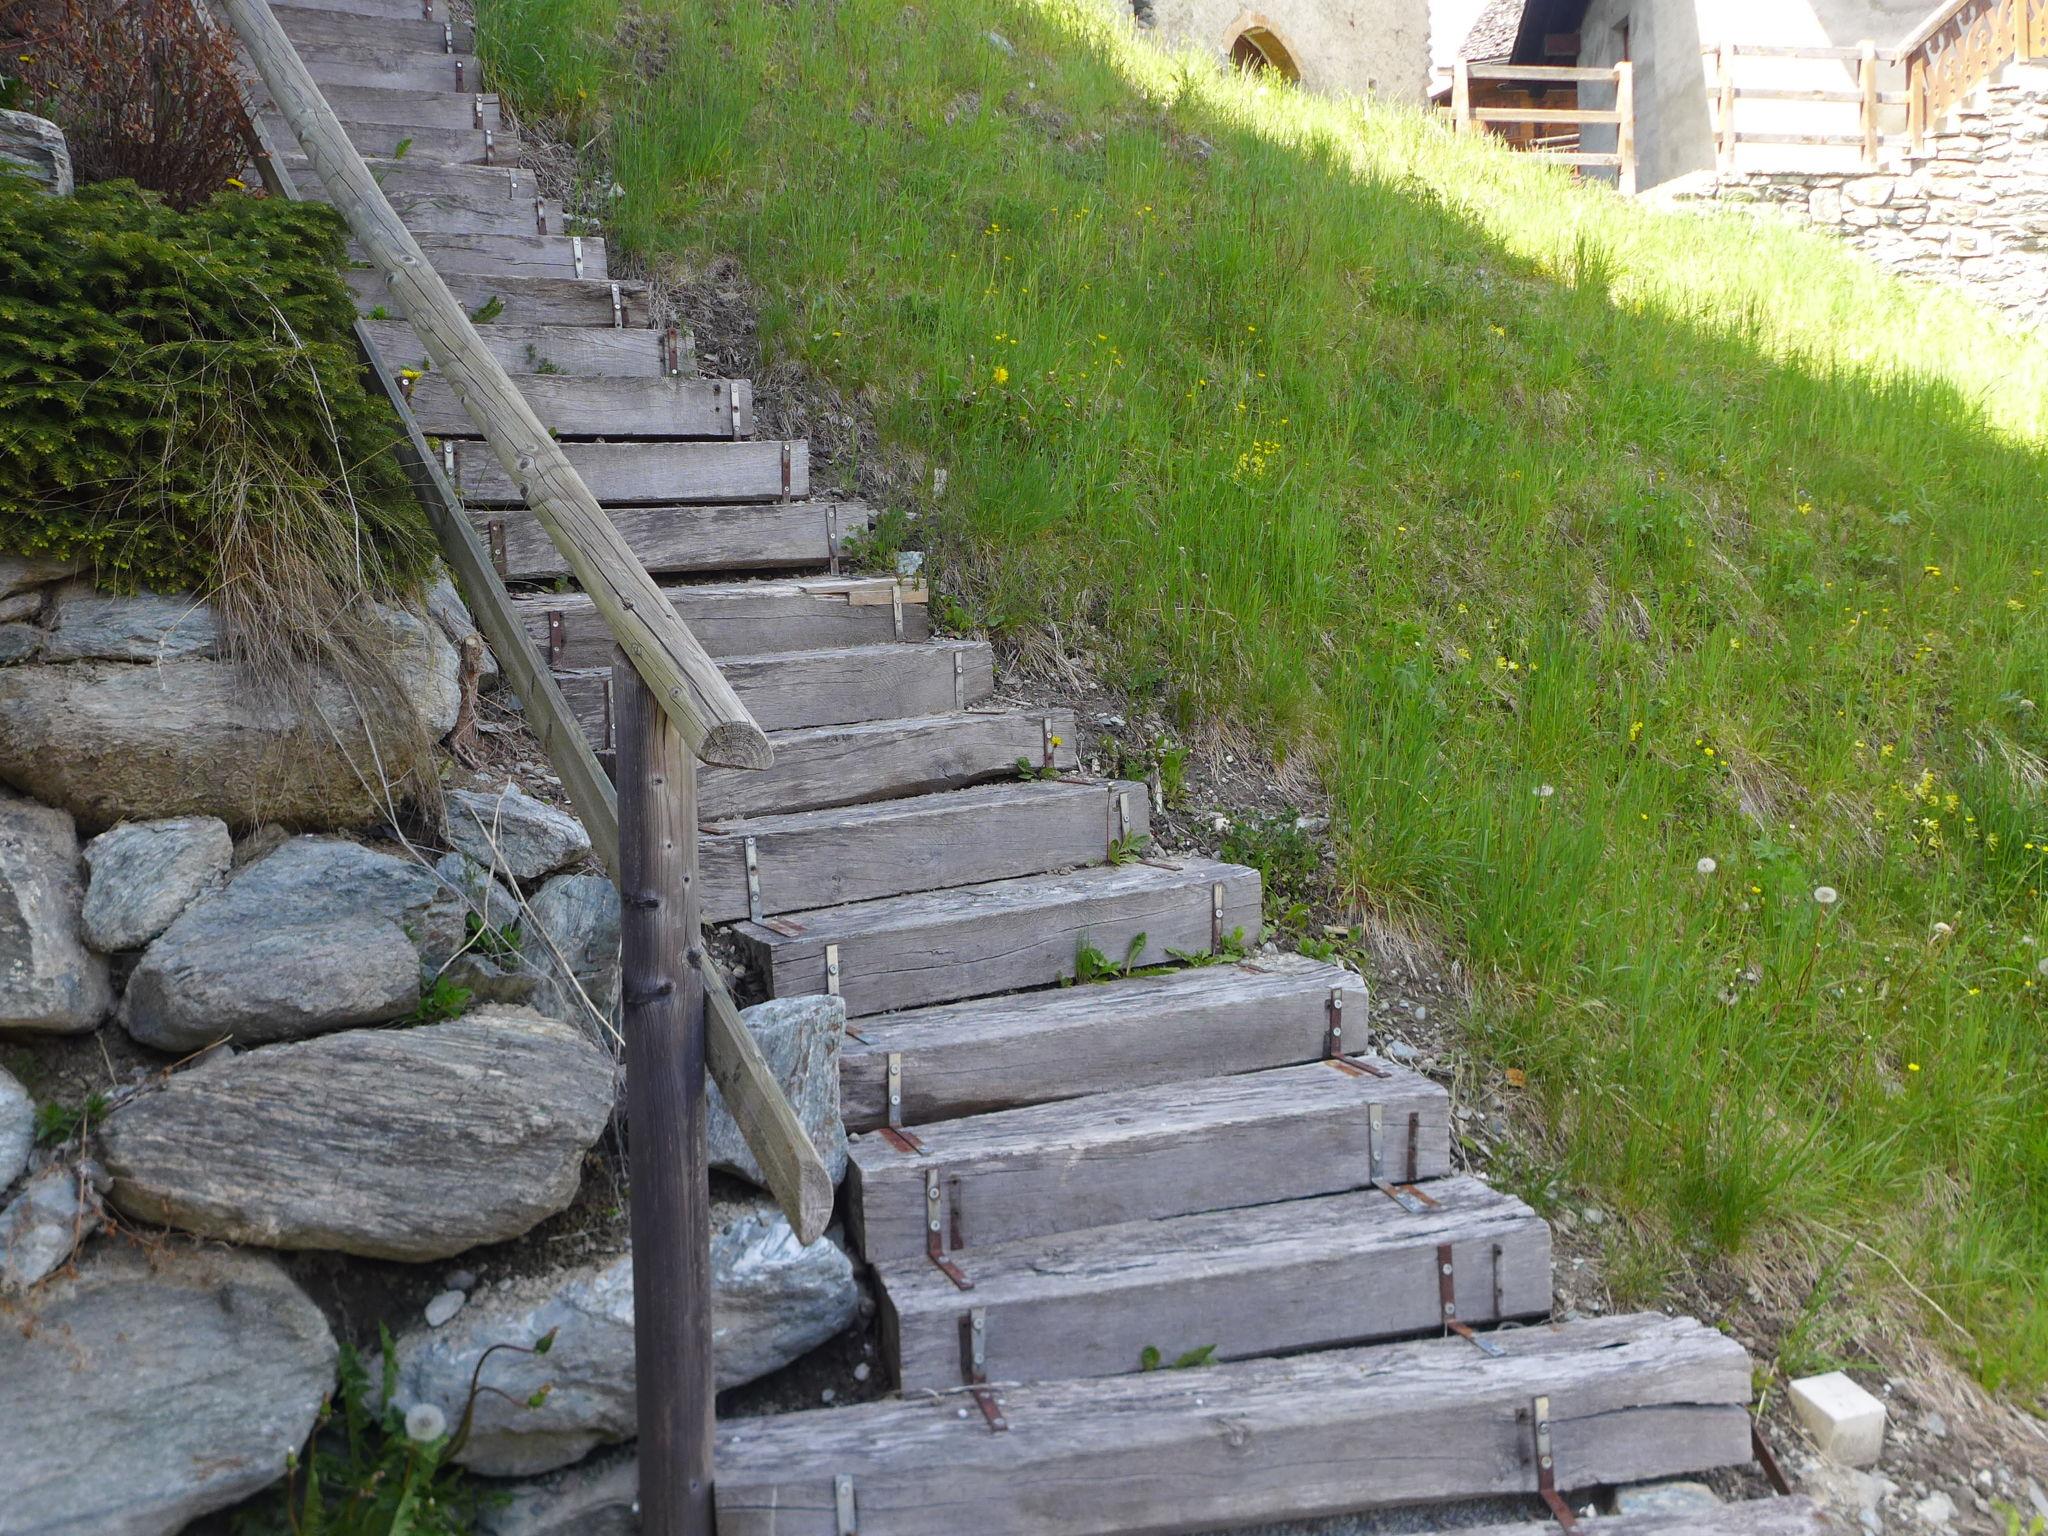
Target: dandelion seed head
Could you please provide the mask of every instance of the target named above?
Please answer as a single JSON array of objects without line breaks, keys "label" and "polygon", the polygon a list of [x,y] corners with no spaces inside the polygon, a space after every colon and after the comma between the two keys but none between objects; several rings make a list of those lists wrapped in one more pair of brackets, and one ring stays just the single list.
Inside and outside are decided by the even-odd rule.
[{"label": "dandelion seed head", "polygon": [[405,1416],[405,1429],[409,1439],[423,1443],[439,1440],[445,1433],[447,1427],[444,1412],[432,1403],[420,1403],[408,1410]]},{"label": "dandelion seed head", "polygon": [[1825,885],[1820,885],[1813,890],[1813,898],[1817,904],[1823,907],[1833,906],[1839,899],[1839,894],[1835,887]]},{"label": "dandelion seed head", "polygon": [[1703,856],[1696,862],[1696,872],[1703,876],[1711,875],[1715,873],[1718,867],[1716,860],[1709,856]]}]

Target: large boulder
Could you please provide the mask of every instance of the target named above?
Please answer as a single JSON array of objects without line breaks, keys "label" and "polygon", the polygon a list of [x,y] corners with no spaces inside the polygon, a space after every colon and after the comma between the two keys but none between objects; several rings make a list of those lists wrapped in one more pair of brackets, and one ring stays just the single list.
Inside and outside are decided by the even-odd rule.
[{"label": "large boulder", "polygon": [[20,1082],[4,1069],[0,1069],[0,1192],[4,1192],[24,1170],[34,1143],[35,1131],[35,1113],[32,1099]]},{"label": "large boulder", "polygon": [[44,191],[60,196],[69,195],[74,189],[73,166],[64,135],[57,125],[47,119],[20,111],[0,110],[0,170],[22,172],[41,185]]},{"label": "large boulder", "polygon": [[191,905],[148,949],[131,976],[122,1005],[122,1019],[132,1036],[161,1049],[184,1052],[227,1035],[242,1043],[265,1043],[402,1018],[419,1002],[422,965],[436,970],[464,941],[465,899],[432,869],[418,862],[338,838],[302,837],[287,841],[244,867],[226,888]]},{"label": "large boulder", "polygon": [[257,1050],[180,1073],[111,1112],[100,1131],[114,1206],[128,1216],[240,1242],[287,1249],[319,1249],[413,1262],[445,1258],[477,1245],[516,1237],[571,1203],[584,1154],[603,1130],[613,1101],[613,1062],[577,1029],[523,1010],[495,1007],[432,1027],[352,1031]]},{"label": "large boulder", "polygon": [[198,1517],[249,1497],[284,1475],[287,1458],[302,1447],[334,1378],[337,1347],[319,1311],[270,1259],[243,1252],[171,1247],[149,1256],[126,1243],[102,1242],[81,1261],[77,1274],[53,1280],[0,1329],[0,1459],[6,1466],[0,1528],[43,1536],[168,1536]]},{"label": "large boulder", "polygon": [[447,794],[448,837],[456,849],[479,863],[507,874],[522,884],[538,880],[589,855],[592,845],[581,822],[509,783],[490,791],[457,790]]},{"label": "large boulder", "polygon": [[610,1020],[618,998],[620,947],[620,907],[617,889],[607,877],[566,873],[550,880],[530,899],[530,913],[520,928],[520,955],[527,969],[540,978],[533,1004],[540,1011],[596,1032],[599,1027],[590,1010]]},{"label": "large boulder", "polygon": [[84,891],[75,825],[70,814],[0,792],[0,1033],[76,1034],[92,1030],[112,1007],[112,994],[106,960],[88,950],[79,930]]},{"label": "large boulder", "polygon": [[[599,1445],[632,1438],[636,1425],[631,1256],[627,1254],[475,1297],[454,1319],[438,1329],[416,1328],[395,1342],[399,1365],[397,1400],[403,1407],[432,1402],[454,1423],[460,1418],[478,1362],[497,1343],[529,1347],[553,1329],[553,1345],[544,1356],[501,1350],[486,1363],[476,1405],[470,1440],[457,1459],[478,1472],[502,1476],[527,1475],[566,1466]],[[714,1202],[712,1215],[713,1344],[718,1388],[734,1387],[773,1371],[851,1326],[858,1312],[859,1294],[849,1258],[828,1239],[803,1248],[772,1202],[750,1199]],[[544,1386],[550,1389],[538,1408],[526,1405]]]},{"label": "large boulder", "polygon": [[[836,1184],[844,1175],[848,1153],[847,1138],[840,1106],[840,1057],[846,1025],[844,1001],[835,995],[812,995],[771,1000],[741,1011],[740,1015]],[[709,1161],[713,1166],[765,1187],[765,1174],[725,1105],[718,1085],[707,1077]]]},{"label": "large boulder", "polygon": [[[432,777],[431,745],[454,724],[460,696],[457,654],[437,624],[399,609],[378,610],[393,640],[389,659],[417,725],[366,730],[351,689],[323,672],[295,693],[258,678],[231,660],[203,654],[174,654],[163,660],[39,659],[0,669],[0,780],[70,812],[92,831],[125,821],[211,814],[243,828],[267,819],[300,829],[367,825],[389,816],[389,787]],[[119,650],[126,631],[117,613],[103,610],[85,629],[106,639],[99,652]],[[102,599],[107,605],[142,604],[162,618],[161,597]],[[132,628],[148,633],[150,619],[138,610]],[[81,638],[72,651],[94,650]]]},{"label": "large boulder", "polygon": [[193,817],[124,824],[96,836],[83,851],[91,874],[81,915],[86,941],[104,953],[139,948],[165,930],[197,897],[224,879],[233,859],[233,841],[226,823],[214,817]]}]

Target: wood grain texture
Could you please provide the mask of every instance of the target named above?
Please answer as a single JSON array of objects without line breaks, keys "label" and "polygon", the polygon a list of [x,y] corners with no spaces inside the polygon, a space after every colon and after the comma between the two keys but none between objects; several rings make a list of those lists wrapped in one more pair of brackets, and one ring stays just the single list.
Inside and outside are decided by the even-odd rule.
[{"label": "wood grain texture", "polygon": [[[983,642],[943,640],[917,645],[891,644],[722,658],[722,673],[764,729],[777,730],[923,715],[954,705],[956,695],[953,657],[961,657],[960,696],[970,706],[992,692],[993,655]],[[557,672],[563,695],[599,750],[610,750],[610,706],[602,671]]]},{"label": "wood grain texture", "polygon": [[[550,435],[476,336],[475,327],[392,209],[300,60],[266,0],[221,0],[222,9],[356,240],[372,255],[382,286],[394,295],[440,370],[449,375],[526,501],[562,548],[579,581],[608,614],[615,637],[697,756],[731,766],[765,766],[771,757],[764,735],[626,546]],[[527,284],[557,283],[552,279],[522,279]]]},{"label": "wood grain texture", "polygon": [[437,24],[449,20],[452,14],[446,0],[295,0],[295,9],[365,17],[411,21],[423,19]]},{"label": "wood grain texture", "polygon": [[872,1130],[886,1123],[886,1065],[889,1054],[900,1055],[904,1121],[914,1124],[1079,1096],[1113,1087],[1128,1088],[1255,1071],[1323,1057],[1332,988],[1342,992],[1341,1016],[1351,1051],[1365,1050],[1369,1000],[1363,979],[1339,966],[1286,954],[1245,963],[1192,968],[1163,976],[946,1004],[866,1019],[842,1047],[841,1062],[842,1110],[849,1130]]},{"label": "wood grain texture", "polygon": [[[497,95],[475,87],[459,91],[453,87],[452,70],[440,86],[425,90],[397,88],[382,84],[345,84],[316,79],[329,105],[344,122],[363,125],[388,124],[408,130],[421,129],[468,130],[487,127],[501,134],[506,125]],[[251,92],[252,105],[268,107],[272,102],[259,77]]]},{"label": "wood grain texture", "polygon": [[454,55],[403,48],[384,48],[361,45],[302,44],[297,48],[313,77],[325,90],[336,85],[360,85],[426,91],[453,91],[473,88],[482,79],[475,55]]},{"label": "wood grain texture", "polygon": [[[862,502],[805,501],[607,509],[613,526],[647,570],[664,574],[826,565],[835,531],[840,540],[871,525],[875,513]],[[473,515],[479,527],[501,524],[507,579],[543,579],[567,574],[567,562],[529,511],[522,508],[479,510]],[[650,332],[617,332],[609,334],[648,336]]]},{"label": "wood grain texture", "polygon": [[[767,441],[564,444],[562,451],[601,504],[721,503],[802,499],[809,497],[808,442]],[[455,446],[456,485],[466,504],[481,507],[524,504],[519,486],[484,446],[458,442]],[[784,490],[785,461],[788,475],[787,496]]]},{"label": "wood grain texture", "polygon": [[[1387,1138],[1386,1174],[1402,1182],[1440,1178],[1449,1171],[1448,1094],[1413,1072],[1376,1061],[1387,1077],[1357,1074],[1322,1062],[1264,1072],[1126,1090],[920,1126],[921,1151],[904,1152],[878,1133],[852,1139],[846,1192],[850,1231],[870,1263],[913,1258],[925,1252],[925,1170],[937,1168],[947,1191],[949,1229],[956,1200],[961,1247],[970,1248],[1105,1225],[1348,1192],[1372,1182],[1370,1108],[1380,1105]],[[1407,1168],[1407,1126],[1416,1117],[1416,1168]]]},{"label": "wood grain texture", "polygon": [[[750,382],[674,377],[594,378],[528,372],[515,374],[514,383],[545,424],[560,437],[733,439],[750,435],[753,425],[752,388]],[[445,437],[473,437],[476,430],[445,378],[430,373],[414,384],[412,406],[424,429]],[[597,267],[603,268],[601,241]]]},{"label": "wood grain texture", "polygon": [[706,828],[700,851],[705,919],[719,923],[749,916],[745,850],[749,839],[754,845],[761,911],[769,915],[1065,869],[1100,860],[1117,831],[1115,796],[1123,793],[1133,825],[1142,833],[1147,824],[1145,786],[1129,783],[1014,782],[859,806],[801,812],[719,823]]},{"label": "wood grain texture", "polygon": [[1372,1346],[1188,1371],[1011,1387],[1000,1393],[1010,1431],[991,1435],[964,1396],[923,1397],[725,1423],[717,1440],[720,1536],[834,1536],[834,1476],[853,1478],[860,1536],[1159,1536],[1461,1498],[1534,1492],[1530,1402],[1549,1396],[1560,1487],[1577,1488],[1693,1473],[1748,1458],[1749,1358],[1740,1345],[1693,1321],[1648,1314],[1510,1331],[1499,1336],[1508,1357],[1490,1361],[1460,1339]]},{"label": "wood grain texture", "polygon": [[[540,198],[534,175],[521,167],[441,166],[386,160],[367,162],[375,179],[414,236],[431,233],[528,235],[564,233],[563,214],[559,200]],[[306,200],[327,202],[325,191],[303,156],[284,156],[281,163],[303,190]]]},{"label": "wood grain texture", "polygon": [[[574,243],[570,237],[534,233],[530,215],[526,232],[510,234],[432,232],[407,223],[420,247],[443,275],[454,274],[577,278]],[[607,275],[607,250],[602,238],[582,238],[583,278],[602,281]],[[351,259],[363,259],[363,253],[352,244],[350,250]]]},{"label": "wood grain texture", "polygon": [[1437,1247],[1450,1243],[1459,1319],[1472,1327],[1548,1314],[1551,1305],[1549,1228],[1525,1204],[1466,1176],[1430,1183],[1437,1206],[1412,1215],[1377,1190],[1090,1229],[1049,1238],[970,1248],[951,1255],[974,1283],[965,1293],[925,1257],[879,1263],[884,1350],[904,1391],[962,1386],[961,1324],[969,1307],[985,1310],[986,1374],[1002,1382],[1056,1380],[1137,1372],[1148,1346],[1169,1362],[1206,1347],[1215,1361],[1355,1344],[1443,1331]]},{"label": "wood grain texture", "polygon": [[723,982],[712,969],[707,971],[709,1061],[725,1104],[762,1169],[769,1190],[801,1243],[807,1245],[819,1239],[833,1215],[836,1186],[828,1169]]},{"label": "wood grain texture", "polygon": [[[447,53],[450,40],[444,29],[444,19],[434,20],[365,16],[315,7],[274,4],[272,13],[295,44],[400,47],[423,53]],[[466,21],[453,21],[452,52],[459,54],[474,53],[474,28]]]},{"label": "wood grain texture", "polygon": [[1085,943],[1121,963],[1135,945],[1134,964],[1166,963],[1175,951],[1200,955],[1212,949],[1211,887],[1223,886],[1222,932],[1256,934],[1260,920],[1260,877],[1252,870],[1190,857],[1167,869],[1142,862],[963,887],[939,893],[852,904],[807,913],[797,936],[748,922],[732,929],[776,997],[827,991],[825,945],[837,945],[841,989],[851,1017],[1045,985],[1075,974],[1077,950]]},{"label": "wood grain texture", "polygon": [[[496,322],[476,329],[479,341],[507,373],[529,375],[544,364],[568,374],[615,377],[658,378],[665,374],[663,333],[653,329],[511,324]],[[431,370],[431,358],[412,326],[401,318],[364,321],[380,350],[395,367]],[[567,564],[553,550],[541,525],[521,508],[531,527],[534,542],[546,546],[564,574]]]},{"label": "wood grain texture", "polygon": [[[711,656],[726,656],[885,643],[898,639],[915,642],[929,638],[928,590],[886,577],[821,577],[669,586],[662,589]],[[530,595],[513,600],[529,637],[565,671],[597,666],[611,641],[593,604],[580,593]],[[898,636],[891,594],[901,595],[903,631]]]},{"label": "wood grain texture", "polygon": [[760,773],[707,768],[700,783],[706,814],[727,817],[859,803],[958,787],[994,778],[1013,777],[1019,759],[1038,764],[1046,735],[1056,736],[1055,767],[1068,772],[1078,765],[1076,725],[1071,711],[969,711],[916,718],[770,733],[777,760]]},{"label": "wood grain texture", "polygon": [[[620,283],[622,324],[615,326],[611,282],[602,280],[544,277],[503,277],[453,271],[442,280],[465,317],[476,314],[494,300],[502,307],[483,327],[540,325],[608,328],[652,336],[643,287],[632,283]],[[354,268],[344,275],[357,296],[359,312],[378,318],[413,319],[402,294],[394,292],[380,272]]]},{"label": "wood grain texture", "polygon": [[[485,166],[516,163],[525,153],[523,144],[509,132],[491,130],[488,144],[485,129],[427,127],[343,120],[338,125],[358,154],[367,158],[398,158],[436,164]],[[287,131],[282,118],[267,118],[274,128]]]},{"label": "wood grain texture", "polygon": [[[1682,1515],[1616,1517],[1581,1520],[1579,1527],[1580,1536],[1826,1536],[1835,1529],[1812,1501],[1800,1496],[1734,1502],[1709,1511]],[[1480,1527],[1463,1532],[1461,1536],[1558,1536],[1559,1528],[1554,1521]]]}]

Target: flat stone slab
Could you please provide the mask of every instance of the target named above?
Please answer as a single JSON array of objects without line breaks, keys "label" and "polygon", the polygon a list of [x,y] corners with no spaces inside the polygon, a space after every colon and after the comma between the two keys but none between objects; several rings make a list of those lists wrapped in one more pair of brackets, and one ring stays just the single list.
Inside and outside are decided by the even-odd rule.
[{"label": "flat stone slab", "polygon": [[257,1050],[173,1075],[163,1088],[133,1099],[108,1116],[101,1133],[114,1207],[133,1218],[263,1247],[328,1250],[414,1262],[444,1258],[477,1245],[516,1237],[569,1204],[578,1187],[582,1157],[603,1130],[613,1103],[613,1063],[582,1031],[524,1010],[489,1007],[444,1024],[405,1029],[355,1030]]},{"label": "flat stone slab", "polygon": [[446,795],[449,839],[456,849],[478,862],[524,883],[538,880],[587,856],[591,850],[590,837],[577,819],[536,799],[509,782],[495,791],[455,790]]},{"label": "flat stone slab", "polygon": [[[455,1423],[482,1353],[498,1343],[528,1347],[554,1329],[553,1347],[540,1356],[501,1350],[485,1365],[479,1397],[470,1441],[458,1459],[476,1471],[497,1476],[528,1475],[567,1466],[599,1445],[633,1438],[636,1428],[631,1258],[629,1254],[518,1283],[508,1291],[481,1292],[440,1328],[415,1328],[398,1340],[400,1406],[433,1403]],[[771,1201],[714,1201],[712,1216],[713,1342],[719,1389],[743,1384],[778,1368],[851,1326],[859,1306],[851,1260],[828,1239],[803,1248]],[[524,1406],[544,1386],[551,1388],[540,1407]]]},{"label": "flat stone slab", "polygon": [[106,962],[85,945],[79,924],[84,894],[78,839],[71,815],[0,790],[0,1034],[75,1034],[93,1030],[111,1009],[113,998]]},{"label": "flat stone slab", "polygon": [[126,1243],[102,1242],[89,1250],[75,1275],[58,1278],[16,1308],[0,1335],[0,1446],[5,1446],[4,1522],[7,1530],[69,1536],[168,1536],[199,1516],[244,1499],[283,1476],[287,1456],[302,1447],[334,1378],[337,1347],[319,1311],[270,1259],[245,1252],[172,1246],[148,1256]]},{"label": "flat stone slab", "polygon": [[108,953],[139,948],[164,931],[193,901],[225,878],[233,860],[233,840],[226,823],[215,817],[189,817],[123,824],[95,837],[83,849],[91,873],[82,910],[82,931],[93,948]]}]

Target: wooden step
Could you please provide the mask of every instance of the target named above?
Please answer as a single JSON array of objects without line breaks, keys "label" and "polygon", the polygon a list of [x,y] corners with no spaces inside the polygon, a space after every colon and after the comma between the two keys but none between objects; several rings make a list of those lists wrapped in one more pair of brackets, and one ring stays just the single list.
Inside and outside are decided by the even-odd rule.
[{"label": "wooden step", "polygon": [[[520,373],[512,381],[543,422],[559,437],[740,439],[750,435],[753,427],[752,387],[750,381],[665,377],[627,378],[580,378],[564,374]],[[424,430],[441,436],[470,437],[478,435],[470,418],[440,375],[430,374],[415,383],[411,395],[413,410]],[[439,254],[422,240],[423,249],[439,265]],[[597,242],[599,270],[603,265],[602,242]]]},{"label": "wooden step", "polygon": [[[1118,833],[1120,796],[1125,823],[1142,832],[1146,825],[1146,789],[1134,783],[1039,781],[1000,783],[886,802],[712,823],[699,843],[700,895],[704,920],[719,922],[908,894],[1071,868],[1100,860]],[[754,887],[749,889],[748,844],[752,844]]]},{"label": "wooden step", "polygon": [[[1255,938],[1260,924],[1259,876],[1252,870],[1191,857],[1166,868],[1142,862],[970,886],[935,894],[845,905],[801,914],[793,934],[760,924],[742,923],[733,929],[766,980],[772,997],[832,991],[827,949],[838,959],[837,986],[852,1016],[1050,985],[1075,973],[1078,951],[1086,944],[1121,963],[1134,944],[1136,965],[1160,965],[1178,953],[1207,954],[1215,931]],[[1221,917],[1212,921],[1212,905],[1220,890]]]},{"label": "wooden step", "polygon": [[[423,90],[379,84],[323,83],[321,93],[334,113],[346,123],[393,125],[406,131],[459,130],[463,131],[489,129],[502,135],[506,125],[498,96],[477,86],[461,91],[452,88],[452,55],[442,55],[451,64],[451,76],[439,89]],[[258,77],[251,89],[252,104],[267,111],[270,106],[269,92]]]},{"label": "wooden step", "polygon": [[[809,442],[799,439],[705,443],[681,442],[580,443],[565,445],[566,454],[598,501],[605,505],[711,503],[802,500],[810,495]],[[526,498],[487,446],[478,442],[453,443],[454,483],[466,506],[525,506]]]},{"label": "wooden step", "polygon": [[[658,574],[825,566],[849,536],[869,528],[876,514],[859,501],[813,500],[696,506],[608,507],[612,522],[647,569]],[[530,510],[520,506],[472,510],[470,516],[491,547],[501,575],[509,580],[551,579],[569,575],[568,566]]]},{"label": "wooden step", "polygon": [[1156,1536],[1469,1498],[1533,1494],[1537,1484],[1532,1406],[1545,1399],[1557,1487],[1569,1490],[1699,1473],[1749,1459],[1750,1359],[1740,1344],[1692,1320],[1648,1314],[1507,1331],[1498,1336],[1506,1357],[1492,1360],[1457,1338],[1374,1346],[1187,1370],[1001,1388],[993,1395],[1007,1429],[994,1434],[966,1392],[721,1422],[716,1440],[716,1516],[720,1536],[949,1536]]},{"label": "wooden step", "polygon": [[[545,368],[570,377],[649,378],[668,376],[672,358],[684,361],[684,373],[695,372],[691,339],[687,334],[653,329],[505,323],[502,319],[476,328],[478,336],[506,370],[526,374]],[[430,371],[431,362],[409,323],[396,316],[365,322],[382,359],[391,367]]]},{"label": "wooden step", "polygon": [[[928,589],[881,575],[763,580],[671,586],[663,590],[709,655],[716,657],[923,640],[929,636]],[[611,664],[614,640],[590,598],[581,592],[515,595],[512,605],[536,647],[555,670],[597,668]]]},{"label": "wooden step", "polygon": [[954,788],[1015,775],[1019,761],[1038,763],[1048,757],[1060,772],[1078,767],[1078,730],[1071,710],[977,710],[914,718],[770,733],[776,760],[765,771],[704,767],[699,776],[700,801],[708,817],[730,817],[861,803]]},{"label": "wooden step", "polygon": [[[438,232],[519,235],[564,233],[563,212],[558,200],[540,198],[535,177],[522,167],[429,165],[423,162],[380,160],[367,162],[384,195],[415,235]],[[329,201],[326,189],[305,159],[295,154],[280,156],[302,197],[315,201]]]},{"label": "wooden step", "polygon": [[[341,118],[341,127],[358,153],[366,159],[385,158],[432,164],[502,165],[519,162],[525,152],[523,144],[511,133],[489,128],[414,126]],[[286,148],[295,142],[283,118],[265,114],[263,121],[273,143]]]},{"label": "wooden step", "polygon": [[[1781,1497],[1742,1501],[1688,1514],[1642,1515],[1581,1520],[1576,1528],[1580,1536],[1827,1536],[1837,1528],[1827,1522],[1818,1506],[1804,1497]],[[1560,1525],[1549,1519],[1538,1522],[1459,1529],[1455,1536],[1559,1536]],[[1449,1531],[1436,1536],[1452,1536]]]},{"label": "wooden step", "polygon": [[1261,956],[1241,963],[1193,968],[1168,975],[942,1005],[867,1019],[845,1043],[840,1057],[842,1113],[850,1130],[872,1130],[887,1122],[887,1059],[898,1057],[902,1121],[914,1124],[1076,1097],[1112,1084],[1133,1088],[1314,1061],[1325,1055],[1332,1021],[1340,1025],[1342,1049],[1352,1055],[1367,1048],[1368,998],[1364,980],[1341,967],[1295,955]]},{"label": "wooden step", "polygon": [[[940,640],[919,644],[889,644],[727,657],[719,666],[764,731],[903,718],[976,703],[993,691],[993,657],[984,642]],[[594,746],[601,751],[614,750],[610,669],[556,673],[562,693]]]},{"label": "wooden step", "polygon": [[431,51],[402,47],[381,47],[365,44],[306,43],[296,47],[314,81],[324,88],[349,85],[438,92],[476,90],[483,79],[475,55],[444,53],[438,45]]},{"label": "wooden step", "polygon": [[[414,237],[431,264],[444,275],[460,273],[486,276],[551,277],[602,280],[608,278],[608,251],[602,237],[543,236],[530,232],[509,234],[453,233],[413,230]],[[362,250],[351,241],[348,251],[351,260],[364,261]]]},{"label": "wooden step", "polygon": [[470,22],[369,16],[310,6],[277,3],[271,9],[295,47],[311,45],[362,46],[467,55],[474,53],[475,33]]},{"label": "wooden step", "polygon": [[294,0],[294,8],[373,18],[400,20],[426,20],[437,24],[449,20],[451,14],[446,0]]},{"label": "wooden step", "polygon": [[975,1328],[988,1380],[1009,1383],[1125,1374],[1145,1369],[1146,1355],[1169,1364],[1199,1350],[1218,1361],[1403,1338],[1443,1331],[1442,1247],[1449,1245],[1455,1319],[1473,1327],[1547,1315],[1551,1306],[1549,1230],[1527,1205],[1467,1176],[1430,1183],[1433,1204],[1414,1214],[1376,1190],[1070,1232],[1056,1237],[969,1247],[946,1256],[973,1284],[965,1291],[925,1255],[877,1263],[884,1349],[903,1390],[944,1390],[963,1386],[963,1329]]},{"label": "wooden step", "polygon": [[[443,275],[452,295],[475,318],[493,308],[492,318],[478,322],[480,332],[493,325],[610,328],[636,331],[659,347],[659,332],[649,332],[650,315],[643,284],[553,277],[499,276],[454,272]],[[359,312],[377,319],[404,319],[403,309],[389,293],[380,273],[353,267],[345,275],[357,295]]]},{"label": "wooden step", "polygon": [[852,1137],[846,1193],[849,1232],[870,1264],[919,1258],[927,1252],[927,1185],[934,1175],[942,1194],[946,1252],[1113,1225],[1348,1192],[1369,1187],[1378,1175],[1406,1186],[1449,1173],[1449,1094],[1426,1077],[1370,1057],[1111,1092],[916,1127],[914,1151],[897,1135],[877,1132]]}]

